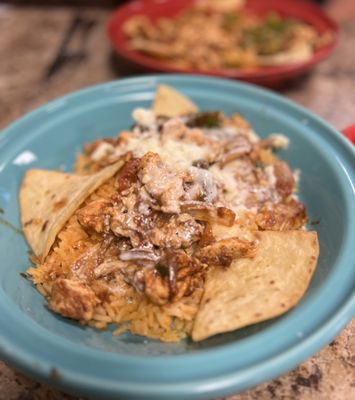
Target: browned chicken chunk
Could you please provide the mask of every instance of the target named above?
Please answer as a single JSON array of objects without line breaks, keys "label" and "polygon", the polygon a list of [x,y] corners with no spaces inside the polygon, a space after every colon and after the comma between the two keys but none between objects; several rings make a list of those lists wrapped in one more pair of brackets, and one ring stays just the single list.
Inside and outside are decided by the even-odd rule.
[{"label": "browned chicken chunk", "polygon": [[66,317],[79,320],[85,320],[87,321],[93,318],[94,307],[100,302],[93,291],[85,284],[75,280],[67,279],[58,279],[53,285],[51,296],[48,303],[50,309]]},{"label": "browned chicken chunk", "polygon": [[194,255],[197,258],[203,263],[209,265],[219,265],[224,267],[228,267],[234,259],[238,258],[247,257],[252,257],[255,255],[256,247],[256,243],[234,237],[234,238],[225,239],[217,241],[209,245],[199,249]]},{"label": "browned chicken chunk", "polygon": [[174,215],[168,219],[161,219],[156,225],[148,234],[150,241],[155,245],[161,248],[185,248],[191,246],[194,242],[198,241],[204,229],[202,225],[196,222],[194,218],[187,214],[182,214],[178,215]]},{"label": "browned chicken chunk", "polygon": [[76,214],[79,222],[84,229],[93,230],[99,233],[106,233],[109,231],[110,223],[110,213],[112,209],[110,201],[100,200],[90,202],[90,203],[78,210]]},{"label": "browned chicken chunk", "polygon": [[80,279],[87,282],[93,279],[95,275],[94,272],[95,268],[103,262],[105,258],[105,256],[109,254],[110,257],[117,256],[118,249],[117,245],[113,246],[112,245],[115,240],[114,236],[108,236],[100,242],[88,248],[70,267],[71,274]]},{"label": "browned chicken chunk", "polygon": [[137,181],[137,176],[138,168],[140,163],[140,159],[136,158],[134,158],[128,161],[127,161],[119,172],[118,177],[118,186],[120,191],[123,191],[131,187],[131,185]]},{"label": "browned chicken chunk", "polygon": [[179,202],[184,195],[183,180],[177,173],[170,170],[161,160],[158,154],[150,152],[147,152],[141,160],[138,176],[148,193],[160,203],[162,211],[168,213],[180,213],[180,207]]},{"label": "browned chicken chunk", "polygon": [[257,215],[256,218],[256,222],[260,230],[274,230],[283,231],[288,230],[301,229],[307,221],[307,217],[305,208],[304,204],[299,202],[295,200],[292,200],[286,203],[282,203],[271,205],[265,205]]}]

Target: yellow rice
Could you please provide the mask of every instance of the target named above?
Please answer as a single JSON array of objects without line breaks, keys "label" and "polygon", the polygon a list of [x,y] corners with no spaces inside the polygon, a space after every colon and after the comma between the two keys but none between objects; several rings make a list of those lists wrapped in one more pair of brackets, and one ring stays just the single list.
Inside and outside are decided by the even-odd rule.
[{"label": "yellow rice", "polygon": [[[152,303],[143,295],[138,294],[131,286],[122,281],[119,286],[119,290],[110,290],[110,294],[103,299],[100,304],[96,306],[92,320],[88,321],[88,325],[98,329],[105,329],[112,323],[116,325],[113,334],[118,335],[128,331],[136,334],[158,339],[169,342],[178,341],[190,334],[192,328],[192,324],[198,309],[202,294],[202,289],[195,290],[193,294],[175,303],[159,306]],[[66,277],[72,263],[91,246],[100,240],[100,236],[93,234],[89,236],[80,225],[75,215],[73,215],[60,233],[50,253],[43,264],[39,264],[28,270],[37,288],[42,295],[48,298],[51,292],[53,283],[59,278]],[[96,199],[107,198],[114,192],[115,176],[90,196],[86,203]],[[109,287],[107,281],[101,280],[93,283],[91,287],[96,292]]]}]

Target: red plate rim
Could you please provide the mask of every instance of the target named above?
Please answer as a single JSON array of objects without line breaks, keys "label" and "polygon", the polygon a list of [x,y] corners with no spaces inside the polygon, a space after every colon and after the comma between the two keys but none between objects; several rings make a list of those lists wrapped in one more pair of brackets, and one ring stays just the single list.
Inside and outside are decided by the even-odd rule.
[{"label": "red plate rim", "polygon": [[[112,13],[107,23],[107,34],[115,50],[123,57],[133,62],[150,70],[156,70],[166,72],[176,72],[198,74],[203,74],[258,81],[258,80],[268,78],[276,78],[297,75],[308,70],[313,66],[328,57],[339,41],[340,31],[336,22],[326,15],[320,7],[306,0],[272,0],[264,3],[269,11],[277,9],[287,10],[288,17],[294,16],[301,20],[304,19],[298,15],[293,15],[294,9],[302,10],[302,14],[308,13],[311,18],[306,21],[313,26],[317,29],[317,24],[311,23],[315,20],[320,21],[325,28],[333,33],[333,39],[328,45],[316,50],[312,57],[308,60],[304,62],[290,64],[278,66],[264,67],[249,71],[245,71],[238,69],[232,69],[204,70],[180,68],[167,65],[163,62],[144,55],[127,47],[127,42],[121,29],[122,24],[130,17],[135,14],[144,14],[148,8],[155,7],[162,11],[162,5],[166,4],[170,1],[148,0],[135,0],[121,6]],[[197,0],[179,0],[181,10],[190,6]],[[257,5],[257,3],[263,3],[263,0],[247,0],[247,5]],[[157,16],[162,16],[167,15],[158,11]]]}]

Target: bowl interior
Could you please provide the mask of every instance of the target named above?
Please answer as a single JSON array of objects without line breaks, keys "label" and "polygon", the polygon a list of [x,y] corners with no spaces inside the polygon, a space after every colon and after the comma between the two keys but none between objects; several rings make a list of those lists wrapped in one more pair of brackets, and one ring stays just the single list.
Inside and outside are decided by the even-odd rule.
[{"label": "bowl interior", "polygon": [[[249,119],[257,132],[263,137],[274,132],[281,132],[290,138],[290,148],[279,153],[280,157],[288,162],[293,168],[301,171],[299,193],[307,208],[310,221],[318,221],[310,228],[318,231],[321,249],[319,262],[310,286],[305,296],[297,307],[280,318],[206,340],[201,343],[193,343],[189,339],[172,345],[128,334],[113,338],[110,331],[102,332],[80,325],[58,316],[48,310],[42,297],[29,282],[19,275],[29,266],[27,245],[19,230],[18,190],[25,171],[30,168],[41,168],[70,170],[76,155],[85,143],[101,137],[112,136],[132,125],[131,112],[136,107],[149,107],[154,94],[157,81],[151,77],[141,81],[133,80],[126,84],[110,84],[53,102],[26,118],[10,129],[0,148],[0,252],[6,255],[0,264],[0,295],[29,327],[39,327],[50,334],[76,345],[105,352],[143,356],[195,353],[233,343],[242,345],[244,340],[270,332],[277,326],[286,327],[301,315],[324,285],[330,280],[347,239],[349,224],[349,207],[346,178],[339,166],[340,161],[330,155],[326,142],[322,138],[322,128],[308,116],[297,111],[287,112],[257,94],[257,90],[252,87],[229,88],[227,83],[224,88],[206,87],[204,82],[194,85],[193,80],[178,80],[171,83],[188,95],[204,110],[222,109],[227,114],[237,111]],[[307,335],[307,322],[290,333],[290,338],[299,333]]]}]

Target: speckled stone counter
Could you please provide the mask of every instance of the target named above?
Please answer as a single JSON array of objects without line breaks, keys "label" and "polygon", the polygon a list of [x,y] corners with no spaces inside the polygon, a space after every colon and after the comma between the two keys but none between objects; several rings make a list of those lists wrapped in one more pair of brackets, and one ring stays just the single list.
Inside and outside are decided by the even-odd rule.
[{"label": "speckled stone counter", "polygon": [[[48,8],[16,8],[0,5],[0,130],[28,111],[56,97],[85,86],[102,82],[122,76],[127,72],[113,56],[105,36],[104,23],[110,11],[103,9]],[[312,73],[289,86],[281,92],[317,113],[339,129],[355,122],[355,8],[351,6],[352,0],[334,0],[330,5],[335,16],[341,21],[342,39],[334,55],[328,60],[317,67]],[[279,378],[261,385],[244,393],[228,397],[228,400],[298,399],[303,400],[346,400],[355,399],[355,322],[353,320],[333,342],[293,371]],[[48,67],[54,59],[69,23],[78,12],[85,18],[95,21],[87,41],[85,49],[86,56],[81,60],[66,64],[47,80],[45,77]],[[15,371],[0,361],[0,400],[80,399],[62,393],[36,382]],[[342,2],[344,6],[335,8],[335,2]]]}]

